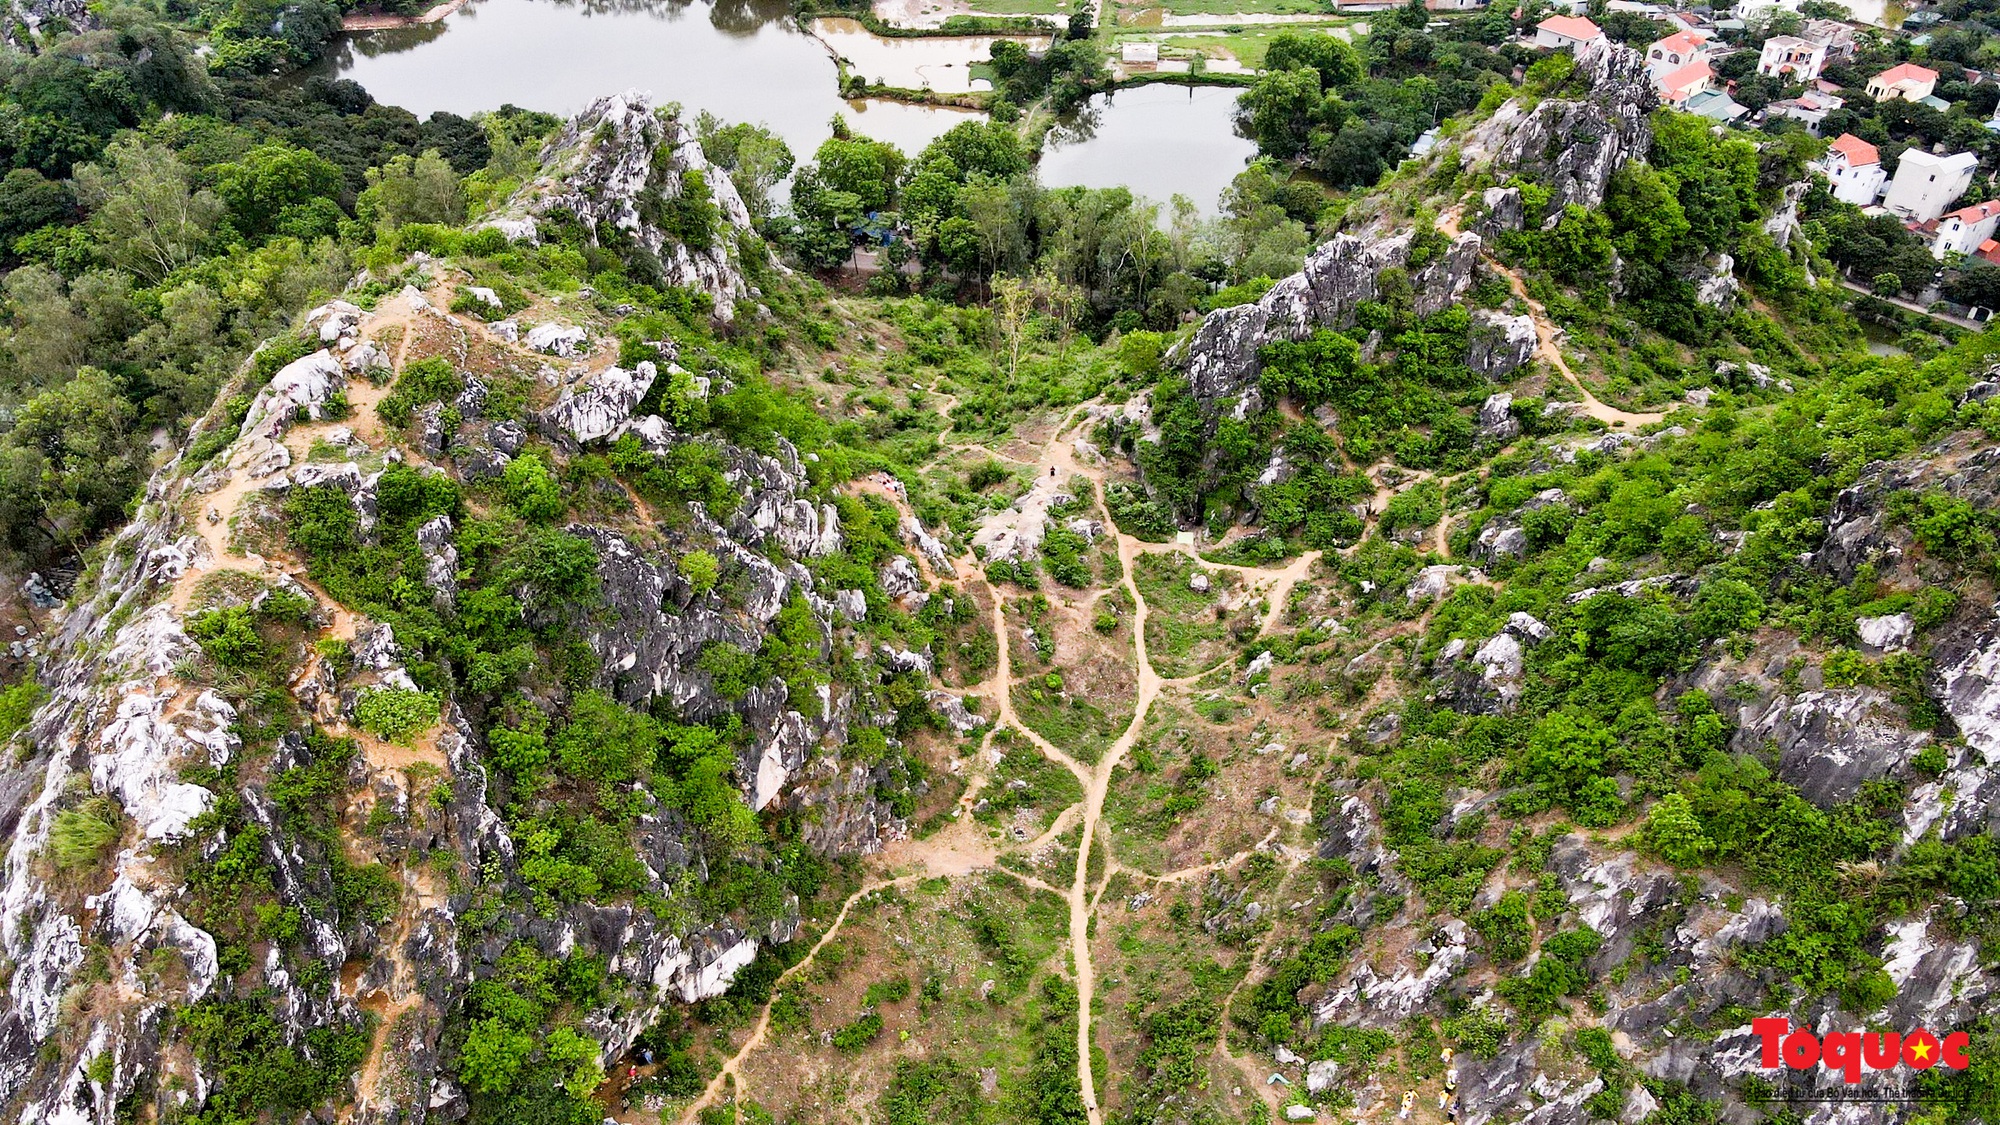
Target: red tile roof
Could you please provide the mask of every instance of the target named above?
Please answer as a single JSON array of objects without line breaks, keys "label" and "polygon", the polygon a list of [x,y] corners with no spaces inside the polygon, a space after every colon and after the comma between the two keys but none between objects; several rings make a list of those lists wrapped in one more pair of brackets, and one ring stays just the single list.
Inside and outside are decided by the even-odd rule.
[{"label": "red tile roof", "polygon": [[1599,37],[1602,33],[1598,26],[1588,18],[1564,15],[1548,17],[1537,25],[1537,30],[1545,30],[1555,34],[1581,41],[1588,41]]},{"label": "red tile roof", "polygon": [[1936,71],[1914,64],[1905,62],[1877,75],[1876,80],[1887,86],[1892,86],[1902,82],[1935,82],[1939,76]]},{"label": "red tile roof", "polygon": [[1701,48],[1707,37],[1690,31],[1681,31],[1655,42],[1651,47],[1665,51],[1686,55]]},{"label": "red tile roof", "polygon": [[1699,60],[1676,69],[1661,80],[1661,89],[1670,95],[1687,90],[1697,85],[1708,82],[1714,78],[1714,72],[1707,62]]},{"label": "red tile roof", "polygon": [[1945,218],[1955,218],[1968,225],[1979,223],[1996,214],[2000,214],[2000,199],[1972,205],[1947,214]]},{"label": "red tile roof", "polygon": [[1830,148],[1844,156],[1850,167],[1860,167],[1879,163],[1879,152],[1876,147],[1851,134],[1844,133],[1831,144]]}]

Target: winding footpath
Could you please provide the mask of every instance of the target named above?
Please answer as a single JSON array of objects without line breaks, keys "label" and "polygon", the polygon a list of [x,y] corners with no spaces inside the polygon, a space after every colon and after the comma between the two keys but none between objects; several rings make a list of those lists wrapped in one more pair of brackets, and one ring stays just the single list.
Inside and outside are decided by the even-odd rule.
[{"label": "winding footpath", "polygon": [[[1658,412],[1631,412],[1607,405],[1597,398],[1568,364],[1557,341],[1558,328],[1552,323],[1543,305],[1528,295],[1524,282],[1516,271],[1506,266],[1489,254],[1482,254],[1481,259],[1487,267],[1505,278],[1511,292],[1527,309],[1537,336],[1536,357],[1545,361],[1565,378],[1582,398],[1584,415],[1611,425],[1635,428],[1664,420],[1665,414]],[[1462,207],[1452,207],[1441,214],[1437,221],[1437,229],[1448,237],[1456,238],[1460,233]]]},{"label": "winding footpath", "polygon": [[[1253,848],[1221,860],[1158,875],[1125,867],[1107,853],[1096,881],[1091,878],[1105,804],[1117,770],[1143,733],[1155,701],[1166,689],[1190,686],[1200,675],[1169,680],[1156,672],[1146,650],[1146,630],[1151,610],[1136,580],[1137,563],[1141,554],[1186,553],[1209,569],[1237,573],[1268,601],[1259,635],[1276,630],[1293,588],[1308,576],[1322,554],[1312,550],[1280,567],[1255,567],[1202,560],[1192,544],[1143,542],[1117,529],[1104,498],[1104,467],[1077,461],[1072,438],[1080,408],[1059,421],[1033,463],[980,446],[939,444],[943,452],[978,451],[1033,470],[1036,489],[1066,487],[1079,477],[1089,482],[1095,512],[1115,541],[1122,574],[1117,584],[1133,602],[1131,629],[1137,683],[1134,711],[1124,730],[1099,759],[1088,765],[1048,740],[1020,718],[1013,705],[1013,641],[1005,597],[986,580],[979,559],[970,552],[951,561],[963,584],[984,587],[997,653],[994,673],[964,693],[990,702],[995,717],[980,745],[983,752],[1002,729],[1012,732],[1076,778],[1083,788],[1083,799],[1061,810],[1041,836],[1008,849],[1010,854],[1032,854],[1074,828],[1079,836],[1069,884],[1065,889],[997,864],[999,853],[968,815],[975,795],[987,780],[983,772],[970,778],[957,823],[930,838],[894,843],[879,860],[882,870],[903,873],[872,878],[852,893],[806,955],[782,974],[751,1031],[701,1093],[677,1113],[679,1125],[696,1125],[703,1110],[744,1092],[744,1065],[768,1041],[771,1007],[784,983],[809,967],[847,921],[854,907],[875,893],[930,878],[990,872],[1063,897],[1069,910],[1069,969],[1078,997],[1076,1017],[1077,1084],[1089,1125],[1103,1125],[1103,1114],[1093,1069],[1093,1014],[1097,976],[1091,945],[1096,908],[1112,877],[1120,873],[1170,885],[1231,868],[1277,839],[1276,827]],[[848,487],[880,495],[910,521],[915,516],[900,489],[880,481],[858,480]],[[1238,1067],[1248,1066],[1220,1043],[1218,1048]],[[925,577],[937,581],[931,567],[920,560]],[[1300,859],[1291,855],[1286,876]]]}]

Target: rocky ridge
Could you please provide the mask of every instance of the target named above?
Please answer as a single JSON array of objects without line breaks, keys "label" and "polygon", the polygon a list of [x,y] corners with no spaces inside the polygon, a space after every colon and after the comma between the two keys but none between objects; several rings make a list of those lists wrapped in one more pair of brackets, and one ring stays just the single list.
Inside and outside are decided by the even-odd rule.
[{"label": "rocky ridge", "polygon": [[[287,678],[302,711],[331,732],[357,732],[359,698],[378,687],[412,688],[407,653],[389,626],[354,616],[305,582],[293,562],[229,549],[231,539],[268,524],[290,490],[331,484],[353,497],[368,535],[384,465],[415,458],[467,481],[498,475],[528,439],[521,418],[490,416],[477,378],[451,403],[459,429],[448,433],[436,408],[416,412],[417,449],[410,453],[331,420],[341,396],[369,399],[365,378],[384,375],[391,360],[375,340],[384,327],[463,340],[476,333],[411,289],[371,312],[338,300],[308,315],[302,334],[319,348],[284,366],[257,393],[235,438],[205,467],[171,463],[150,482],[139,514],[112,542],[48,635],[41,675],[51,694],[27,733],[33,753],[0,782],[0,821],[11,835],[0,899],[0,950],[15,967],[0,1013],[0,1101],[18,1121],[112,1121],[121,1105],[152,1104],[169,1114],[177,1083],[200,1092],[214,1081],[186,1051],[166,1051],[163,1031],[179,1009],[221,994],[217,940],[190,921],[187,864],[213,863],[238,842],[209,815],[225,803],[241,807],[282,906],[299,912],[304,940],[289,954],[272,945],[250,971],[289,1036],[380,1023],[356,1092],[355,1121],[411,1123],[462,1115],[464,1094],[438,1075],[439,1036],[455,1003],[518,942],[554,957],[582,950],[600,955],[621,996],[586,1020],[607,1060],[624,1052],[664,1006],[717,996],[765,940],[790,940],[797,906],[753,925],[717,916],[670,924],[643,908],[582,902],[554,911],[467,915],[473,896],[442,884],[423,857],[443,854],[490,886],[519,885],[522,853],[490,799],[480,736],[452,701],[411,752],[365,745],[344,772],[350,819],[392,810],[378,856],[398,872],[400,902],[388,926],[329,911],[333,893],[324,861],[279,810],[270,779],[315,765],[318,742],[288,731],[267,759],[246,758],[231,703],[187,674],[201,650],[185,628],[191,599],[217,575],[287,589],[311,604],[310,628],[352,653],[344,668],[311,656]],[[830,650],[868,610],[858,591],[819,590],[802,562],[841,548],[836,509],[809,499],[804,460],[782,439],[771,454],[724,445],[724,482],[737,497],[723,520],[692,504],[694,541],[708,543],[746,578],[741,611],[689,585],[657,538],[615,527],[573,523],[566,531],[594,545],[602,606],[584,637],[598,663],[597,684],[633,705],[661,698],[691,720],[738,712],[749,732],[739,767],[752,808],[807,808],[805,843],[824,854],[871,852],[908,830],[883,794],[888,766],[844,763],[840,752],[852,724],[894,722],[895,714],[846,684],[797,700],[778,679],[726,700],[694,661],[715,640],[754,652],[781,607],[802,598]],[[663,269],[715,296],[719,314],[750,293],[727,247],[699,253],[651,240],[638,199],[656,169],[706,169],[679,126],[631,98],[597,102],[554,147],[549,183],[595,184],[595,194],[542,196],[530,214],[583,207],[660,249]],[[660,371],[653,362],[576,373],[531,422],[577,449],[634,432],[655,453],[698,439],[636,409]],[[60,813],[95,794],[111,797],[128,827],[100,889],[53,877],[46,845]],[[660,901],[707,875],[679,814],[657,806],[638,817],[638,852]],[[434,602],[445,607],[457,596],[452,521],[443,517],[417,531]],[[955,695],[932,691],[933,706],[968,729],[978,724]],[[443,777],[443,788],[427,800],[405,767],[412,760]],[[748,223],[725,178],[713,190],[730,223]],[[345,460],[305,459],[313,441]]]},{"label": "rocky ridge", "polygon": [[671,108],[655,108],[647,94],[629,91],[598,99],[569,122],[542,150],[543,170],[486,223],[515,240],[536,241],[541,226],[553,221],[581,225],[594,245],[617,245],[639,276],[652,275],[660,283],[698,290],[712,297],[717,318],[731,319],[739,302],[757,295],[745,274],[745,253],[759,257],[756,268],[776,268],[767,251],[751,232],[751,216],[727,174],[708,162],[690,126]]}]

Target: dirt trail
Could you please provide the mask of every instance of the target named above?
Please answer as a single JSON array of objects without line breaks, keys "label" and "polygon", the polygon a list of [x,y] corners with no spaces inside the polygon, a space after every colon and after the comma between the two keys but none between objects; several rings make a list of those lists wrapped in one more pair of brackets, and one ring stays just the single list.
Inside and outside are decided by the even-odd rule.
[{"label": "dirt trail", "polygon": [[[1520,276],[1491,256],[1482,254],[1482,262],[1505,278],[1513,295],[1527,307],[1537,335],[1536,355],[1561,373],[1582,397],[1585,415],[1611,425],[1637,427],[1660,421],[1666,416],[1662,413],[1628,412],[1599,401],[1567,363],[1556,341],[1557,328],[1553,325],[1541,303],[1530,297]],[[1459,235],[1463,208],[1455,205],[1438,216],[1437,227],[1443,234],[1455,238]]]},{"label": "dirt trail", "polygon": [[[1084,784],[1077,855],[1068,897],[1074,980],[1078,995],[1077,1036],[1079,1088],[1090,1125],[1102,1125],[1103,1118],[1092,1069],[1092,1012],[1096,980],[1090,940],[1096,901],[1117,865],[1108,859],[1095,895],[1089,884],[1092,856],[1111,780],[1144,729],[1153,703],[1170,683],[1154,670],[1146,648],[1146,627],[1151,610],[1136,583],[1136,562],[1139,554],[1175,550],[1197,556],[1190,544],[1145,544],[1116,528],[1104,496],[1103,467],[1078,463],[1068,434],[1080,407],[1055,428],[1037,464],[1038,486],[1044,469],[1051,469],[1058,488],[1079,476],[1089,481],[1095,505],[1116,545],[1122,572],[1120,584],[1133,601],[1132,633],[1137,683],[1134,713],[1127,726],[1092,768],[1086,769],[1018,721],[1011,704],[1012,671],[1003,605],[997,591],[992,591],[994,626],[999,636],[1000,666],[998,674],[1001,721],[1027,736],[1049,758],[1070,768]],[[1232,571],[1269,584],[1263,592],[1270,602],[1259,634],[1275,629],[1292,589],[1321,557],[1314,550],[1278,569],[1202,562],[1202,566]],[[1059,823],[1072,815],[1066,809]]]},{"label": "dirt trail", "polygon": [[[996,638],[997,666],[992,676],[966,692],[992,702],[997,716],[982,749],[1002,727],[1017,733],[1048,759],[1070,771],[1084,786],[1083,800],[1063,810],[1048,830],[1025,846],[1031,853],[1075,826],[1080,834],[1069,888],[1062,893],[1068,904],[1072,970],[1078,996],[1077,1022],[1078,1086],[1090,1125],[1102,1125],[1103,1118],[1092,1068],[1092,1010],[1097,979],[1091,951],[1091,924],[1098,899],[1118,865],[1107,861],[1094,892],[1089,878],[1104,807],[1115,772],[1144,730],[1153,702],[1172,683],[1154,670],[1145,647],[1149,607],[1135,580],[1138,555],[1178,550],[1196,558],[1205,567],[1239,573],[1258,585],[1269,602],[1259,634],[1275,630],[1294,586],[1311,572],[1322,552],[1311,551],[1277,569],[1201,561],[1191,544],[1146,544],[1120,531],[1108,513],[1101,465],[1085,465],[1077,461],[1071,435],[1082,406],[1054,426],[1040,455],[1033,463],[1035,477],[1025,503],[995,515],[990,525],[1017,527],[1029,508],[1039,515],[1051,493],[1068,488],[1079,476],[1090,484],[1092,501],[1117,549],[1122,571],[1120,583],[1134,605],[1131,631],[1137,680],[1134,713],[1123,731],[1094,765],[1087,767],[1022,722],[1013,708],[1012,634],[1002,594],[987,584],[992,628]],[[893,862],[917,861],[926,873],[957,865],[942,861],[966,853],[934,840],[896,845]],[[753,1044],[761,1046],[769,1008],[753,1036],[680,1119],[686,1124],[721,1095],[726,1076],[734,1075]],[[857,487],[886,497],[904,517],[911,514],[906,498],[883,482],[867,481]],[[970,553],[954,562],[966,582],[986,583],[978,558]],[[1149,879],[1175,881],[1242,859],[1238,855],[1225,862]],[[1007,871],[1029,885],[1054,890],[1033,877]]]},{"label": "dirt trail", "polygon": [[[711,1080],[701,1095],[683,1109],[679,1118],[681,1125],[694,1125],[703,1110],[715,1104],[732,1085],[740,1084],[740,1069],[745,1060],[765,1043],[773,1005],[767,1001],[749,1035]],[[774,999],[787,980],[812,965],[819,953],[839,932],[853,906],[865,896],[887,888],[908,886],[928,876],[921,873],[867,882],[846,899],[832,922],[807,953],[796,963],[782,972],[773,983],[772,994]],[[642,1119],[632,1115],[616,1117],[621,1121],[637,1121]]]},{"label": "dirt trail", "polygon": [[[981,742],[956,823],[927,838],[891,844],[877,870],[897,872],[868,881],[844,902],[832,923],[803,959],[779,977],[778,985],[809,965],[845,922],[853,905],[869,893],[930,878],[990,871],[1065,898],[1069,914],[1071,969],[1078,996],[1077,1022],[1078,1086],[1090,1125],[1103,1125],[1092,1060],[1092,1014],[1097,978],[1091,950],[1091,925],[1112,875],[1126,870],[1108,855],[1093,889],[1092,859],[1112,778],[1143,732],[1154,701],[1168,688],[1187,686],[1207,674],[1168,680],[1154,670],[1146,649],[1146,628],[1151,610],[1136,582],[1136,561],[1141,554],[1181,551],[1207,569],[1238,573],[1268,602],[1259,636],[1277,629],[1293,589],[1310,575],[1323,553],[1313,550],[1274,568],[1202,560],[1191,543],[1145,544],[1118,529],[1105,500],[1104,465],[1079,463],[1072,440],[1085,404],[1074,409],[1052,427],[1039,456],[1032,462],[981,446],[945,444],[939,434],[942,453],[976,450],[1020,466],[1033,466],[1034,480],[1021,508],[1046,509],[1049,494],[1069,489],[1077,477],[1087,481],[1097,514],[1115,544],[1122,572],[1118,585],[1133,601],[1131,632],[1137,683],[1134,711],[1124,730],[1095,763],[1087,766],[1021,721],[1013,705],[1012,635],[1005,598],[984,577],[983,563],[972,551],[951,560],[956,576],[941,580],[919,553],[918,564],[931,585],[984,586],[997,650],[996,668],[984,682],[958,690],[991,703],[993,720]],[[1005,847],[1008,854],[1033,854],[1074,828],[1079,834],[1076,857],[1067,889],[998,864],[1002,849],[968,813],[987,778],[982,765],[997,735],[1005,728],[1075,776],[1083,787],[1083,799],[1061,810],[1047,829],[1034,839]],[[701,1094],[675,1114],[681,1125],[690,1125],[734,1088],[740,1097],[743,1063],[767,1042],[771,1007],[767,1002],[751,1032]],[[905,518],[916,522],[906,494],[889,482],[871,477],[850,482],[846,488],[882,496]],[[1175,883],[1244,861],[1251,851],[1224,860],[1161,875],[1128,872],[1149,881]],[[1018,527],[1025,513],[1013,507],[993,515],[989,524]],[[1287,879],[1306,853],[1287,854]],[[1218,1041],[1218,1049],[1238,1067],[1250,1067]],[[948,418],[952,396],[940,395],[938,410]],[[1283,829],[1275,827],[1255,848],[1267,847]],[[618,1121],[650,1120],[650,1115],[620,1114]]]},{"label": "dirt trail", "polygon": [[1585,415],[1608,424],[1635,428],[1664,420],[1664,413],[1635,413],[1612,407],[1598,400],[1569,366],[1554,338],[1556,330],[1542,305],[1527,294],[1524,283],[1518,275],[1489,258],[1487,263],[1506,277],[1511,291],[1526,305],[1536,330],[1538,342],[1536,354],[1561,373],[1582,397]]}]

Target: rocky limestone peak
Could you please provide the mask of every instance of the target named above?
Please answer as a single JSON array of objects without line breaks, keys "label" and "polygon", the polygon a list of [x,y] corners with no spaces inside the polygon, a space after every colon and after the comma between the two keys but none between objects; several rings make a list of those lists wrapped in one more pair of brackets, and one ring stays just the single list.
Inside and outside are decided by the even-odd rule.
[{"label": "rocky limestone peak", "polygon": [[1256,395],[1254,386],[1261,367],[1257,351],[1273,341],[1304,339],[1318,328],[1344,328],[1352,325],[1358,305],[1378,298],[1382,273],[1395,267],[1410,270],[1415,312],[1427,316],[1451,305],[1466,293],[1483,243],[1477,235],[1463,232],[1412,270],[1413,233],[1406,231],[1393,234],[1362,236],[1341,233],[1312,252],[1301,271],[1278,281],[1258,302],[1210,312],[1189,343],[1172,358],[1185,368],[1193,394],[1209,413],[1239,404],[1245,395]]},{"label": "rocky limestone peak", "polygon": [[81,31],[100,26],[91,11],[87,0],[11,0],[5,10],[7,17],[4,26],[0,26],[0,41],[19,47],[30,47],[43,28],[53,22]]},{"label": "rocky limestone peak", "polygon": [[[1627,161],[1645,159],[1653,139],[1647,118],[1659,104],[1642,52],[1602,39],[1597,45],[1578,49],[1576,71],[1569,82],[1582,87],[1581,96],[1548,98],[1528,109],[1518,100],[1510,101],[1466,137],[1460,148],[1461,159],[1470,167],[1486,163],[1497,180],[1517,174],[1548,188],[1551,195],[1545,212],[1551,224],[1570,203],[1593,208],[1602,204],[1611,178]],[[1521,222],[1517,200],[1511,211],[1513,226]],[[1506,214],[1506,207],[1494,207],[1495,212]]]},{"label": "rocky limestone peak", "polygon": [[616,242],[640,274],[654,273],[661,283],[699,290],[712,297],[717,318],[732,320],[737,302],[756,295],[743,273],[739,236],[752,230],[750,214],[726,173],[708,162],[694,133],[673,107],[655,107],[648,93],[629,91],[596,100],[569,122],[543,149],[541,174],[521,189],[489,224],[516,239],[535,240],[540,225],[559,218],[581,224],[595,243]]}]

